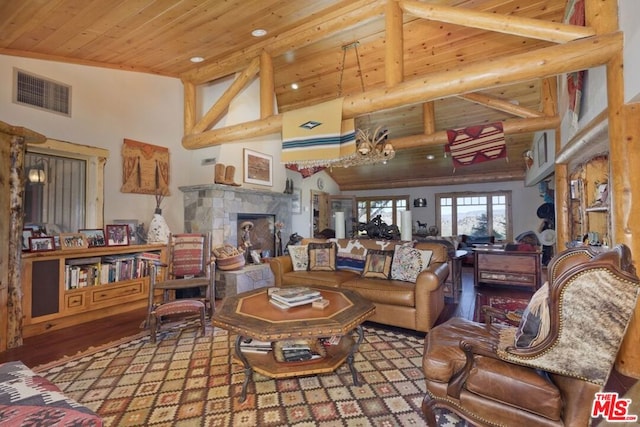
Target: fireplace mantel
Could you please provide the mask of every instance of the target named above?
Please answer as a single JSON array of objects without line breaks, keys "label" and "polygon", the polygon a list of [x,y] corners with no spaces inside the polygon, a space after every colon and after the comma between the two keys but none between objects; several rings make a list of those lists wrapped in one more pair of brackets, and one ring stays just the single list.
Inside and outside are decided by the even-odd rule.
[{"label": "fireplace mantel", "polygon": [[237,242],[237,213],[259,213],[275,215],[276,221],[284,223],[282,235],[285,240],[291,233],[292,195],[288,194],[217,184],[204,184],[200,185],[178,187],[184,193],[184,232],[211,232],[214,245],[231,244],[235,246]]}]

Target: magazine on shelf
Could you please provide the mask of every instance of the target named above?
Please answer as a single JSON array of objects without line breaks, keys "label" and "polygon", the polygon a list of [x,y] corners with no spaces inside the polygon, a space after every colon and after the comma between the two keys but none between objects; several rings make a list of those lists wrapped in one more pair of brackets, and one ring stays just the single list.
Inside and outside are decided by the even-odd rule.
[{"label": "magazine on shelf", "polygon": [[312,297],[316,297],[321,295],[319,291],[311,289],[307,287],[292,287],[290,288],[279,288],[272,291],[270,295],[273,297],[277,297],[280,301],[287,302],[292,302],[304,300],[307,300]]}]

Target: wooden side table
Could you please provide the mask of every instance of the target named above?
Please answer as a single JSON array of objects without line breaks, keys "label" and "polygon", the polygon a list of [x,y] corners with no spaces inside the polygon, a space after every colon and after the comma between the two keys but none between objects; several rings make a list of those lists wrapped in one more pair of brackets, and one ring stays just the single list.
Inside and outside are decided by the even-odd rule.
[{"label": "wooden side table", "polygon": [[541,271],[541,252],[507,251],[503,249],[494,249],[474,248],[474,285],[477,286],[481,283],[485,283],[506,286],[520,286],[531,287],[535,291],[540,287],[542,274]]},{"label": "wooden side table", "polygon": [[444,287],[444,296],[453,299],[454,303],[458,303],[462,289],[462,266],[463,260],[469,252],[465,250],[456,250],[454,255],[453,253],[448,261],[449,269],[449,274],[443,285]]}]

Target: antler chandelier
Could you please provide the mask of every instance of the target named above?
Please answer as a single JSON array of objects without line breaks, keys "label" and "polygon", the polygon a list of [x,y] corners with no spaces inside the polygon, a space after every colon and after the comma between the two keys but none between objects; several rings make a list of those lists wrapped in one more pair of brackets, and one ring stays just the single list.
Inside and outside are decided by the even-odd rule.
[{"label": "antler chandelier", "polygon": [[[345,167],[376,164],[380,163],[384,164],[395,157],[395,151],[391,143],[387,141],[388,135],[388,130],[378,126],[372,133],[370,129],[356,129],[356,153],[351,156],[332,163],[328,166]],[[342,96],[342,84],[347,50],[351,48],[355,50],[357,65],[361,84],[361,88],[363,92],[365,91],[364,80],[358,49],[359,42],[357,41],[342,46],[343,54],[339,86],[339,95]]]}]

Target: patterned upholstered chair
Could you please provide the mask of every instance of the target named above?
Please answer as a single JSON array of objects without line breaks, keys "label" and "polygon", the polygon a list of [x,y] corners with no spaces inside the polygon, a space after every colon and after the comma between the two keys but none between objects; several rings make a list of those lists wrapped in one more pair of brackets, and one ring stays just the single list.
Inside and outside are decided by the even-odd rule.
[{"label": "patterned upholstered chair", "polygon": [[518,328],[489,323],[485,324],[454,318],[432,329],[426,338],[423,362],[427,391],[422,407],[429,425],[435,425],[435,409],[443,406],[476,425],[484,426],[515,425],[538,426],[586,426],[590,424],[592,405],[597,392],[601,392],[613,367],[619,348],[636,305],[639,283],[628,247],[620,244],[611,250],[597,254],[586,248],[571,249],[558,254],[549,265],[549,280],[532,298]]},{"label": "patterned upholstered chair", "polygon": [[[167,264],[157,264],[152,266],[148,302],[147,324],[150,328],[151,340],[155,342],[157,330],[161,324],[163,318],[179,315],[197,315],[200,319],[203,335],[205,330],[205,310],[211,317],[214,311],[215,299],[214,277],[215,273],[215,258],[211,253],[211,237],[209,233],[201,234],[171,234],[168,243],[168,257]],[[204,296],[190,299],[174,299],[175,291],[199,288],[199,294]],[[162,290],[161,302],[157,301],[157,290]],[[163,267],[161,280],[158,267]]]}]

